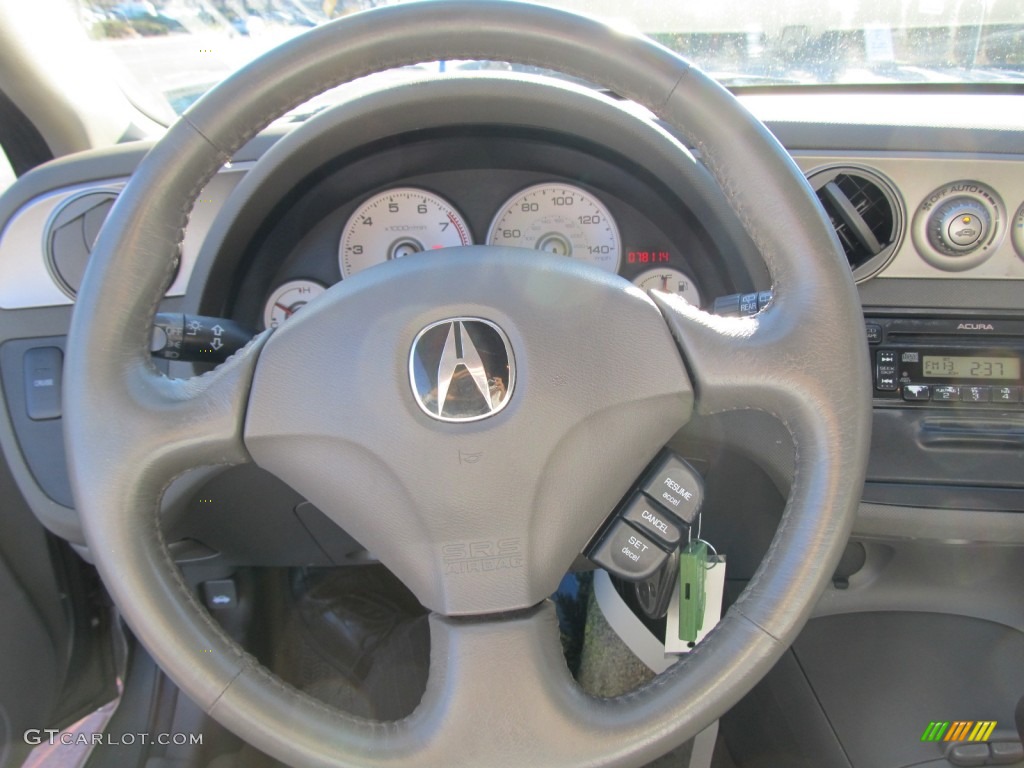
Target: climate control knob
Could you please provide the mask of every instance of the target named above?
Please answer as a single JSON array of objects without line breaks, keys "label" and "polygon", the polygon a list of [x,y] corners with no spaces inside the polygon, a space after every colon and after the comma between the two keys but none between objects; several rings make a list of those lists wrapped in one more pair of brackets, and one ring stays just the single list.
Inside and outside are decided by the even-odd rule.
[{"label": "climate control knob", "polygon": [[984,241],[992,225],[989,213],[981,203],[969,197],[957,197],[934,210],[928,221],[928,240],[938,250],[950,256],[966,255],[977,249]]}]

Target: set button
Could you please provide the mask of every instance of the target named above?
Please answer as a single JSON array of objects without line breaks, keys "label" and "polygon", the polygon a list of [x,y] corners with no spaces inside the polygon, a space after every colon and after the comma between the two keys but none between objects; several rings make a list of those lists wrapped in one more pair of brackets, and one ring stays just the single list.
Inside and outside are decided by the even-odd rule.
[{"label": "set button", "polygon": [[658,546],[649,538],[621,519],[616,521],[600,543],[590,555],[590,559],[597,565],[630,581],[641,581],[653,575],[668,558],[669,553]]}]

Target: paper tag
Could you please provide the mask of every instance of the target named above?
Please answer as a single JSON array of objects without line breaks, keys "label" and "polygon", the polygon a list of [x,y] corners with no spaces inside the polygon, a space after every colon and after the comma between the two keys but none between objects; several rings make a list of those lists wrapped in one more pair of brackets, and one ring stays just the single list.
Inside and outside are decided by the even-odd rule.
[{"label": "paper tag", "polygon": [[708,634],[720,619],[724,589],[726,566],[726,559],[723,554],[708,560],[708,565],[715,564],[704,573],[705,601],[703,619],[701,627],[692,643],[679,639],[679,592],[680,586],[677,581],[674,595],[670,602],[666,619],[666,628],[665,649],[666,653],[687,653]]}]

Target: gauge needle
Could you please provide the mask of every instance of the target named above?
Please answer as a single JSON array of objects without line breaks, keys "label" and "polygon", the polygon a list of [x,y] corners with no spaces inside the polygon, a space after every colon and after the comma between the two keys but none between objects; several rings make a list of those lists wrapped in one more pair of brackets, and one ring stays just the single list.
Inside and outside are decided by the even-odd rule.
[{"label": "gauge needle", "polygon": [[288,306],[283,305],[279,303],[275,303],[275,306],[283,311],[289,318],[293,314],[295,310]]},{"label": "gauge needle", "polygon": [[662,291],[667,292],[669,291],[668,285],[670,277],[668,275],[664,275],[661,277],[662,283]]}]

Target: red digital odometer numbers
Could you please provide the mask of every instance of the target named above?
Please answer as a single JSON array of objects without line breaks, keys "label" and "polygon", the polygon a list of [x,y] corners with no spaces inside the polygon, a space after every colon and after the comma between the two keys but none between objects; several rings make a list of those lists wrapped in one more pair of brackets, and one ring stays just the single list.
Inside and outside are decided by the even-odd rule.
[{"label": "red digital odometer numbers", "polygon": [[629,251],[627,254],[627,264],[651,264],[666,263],[670,261],[670,253],[667,251]]}]

